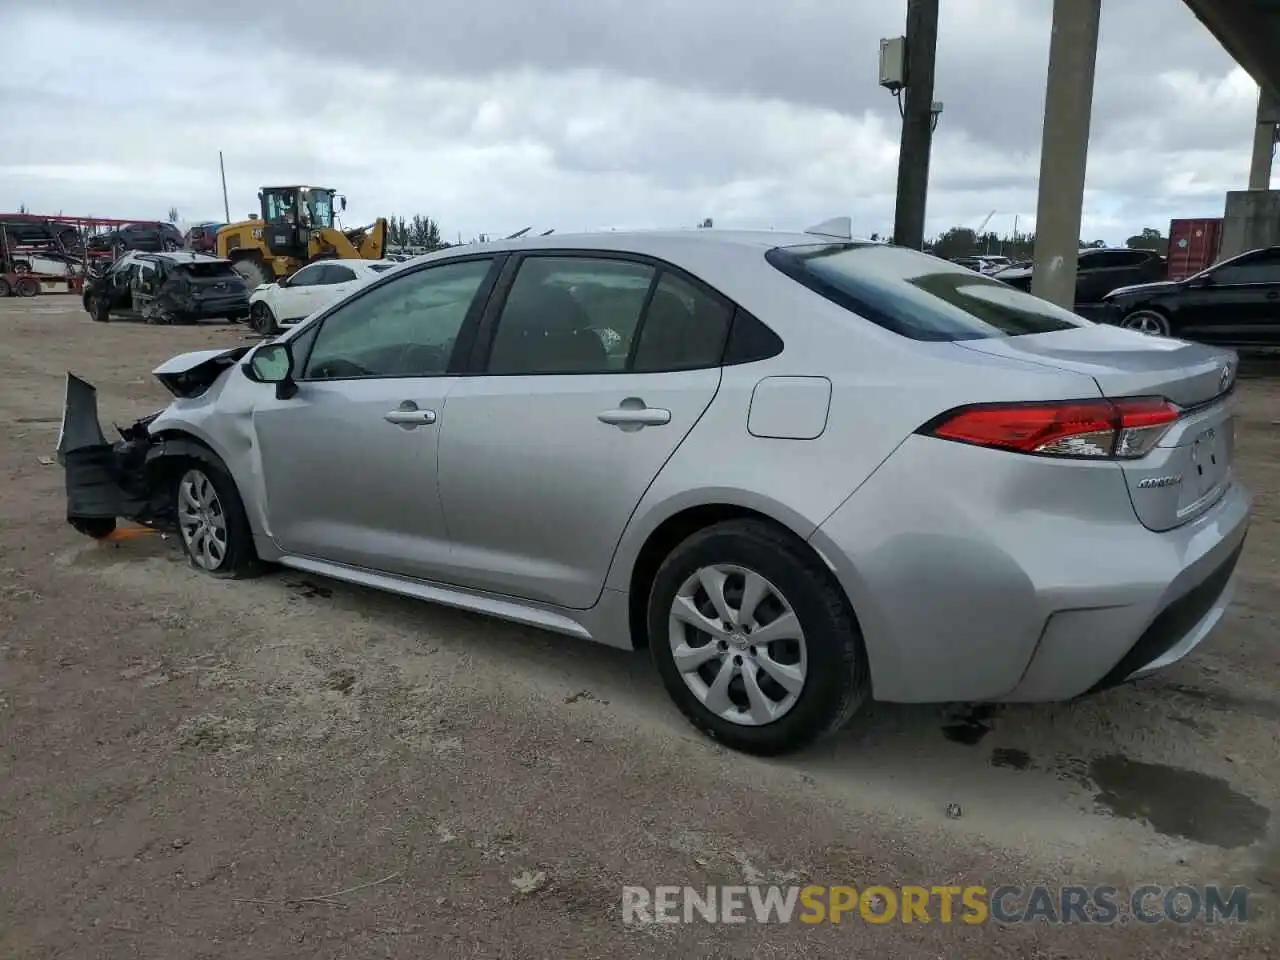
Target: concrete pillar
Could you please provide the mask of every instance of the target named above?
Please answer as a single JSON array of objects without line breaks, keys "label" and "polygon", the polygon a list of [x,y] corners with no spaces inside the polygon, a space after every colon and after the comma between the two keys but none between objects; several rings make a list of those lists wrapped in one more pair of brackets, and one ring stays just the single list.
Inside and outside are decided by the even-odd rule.
[{"label": "concrete pillar", "polygon": [[1074,299],[1101,7],[1101,0],[1054,0],[1052,28],[1042,143],[1032,293],[1070,310],[1074,304]]},{"label": "concrete pillar", "polygon": [[1250,190],[1268,190],[1271,184],[1275,143],[1276,126],[1280,119],[1280,106],[1264,91],[1260,91],[1256,124],[1248,186]]}]

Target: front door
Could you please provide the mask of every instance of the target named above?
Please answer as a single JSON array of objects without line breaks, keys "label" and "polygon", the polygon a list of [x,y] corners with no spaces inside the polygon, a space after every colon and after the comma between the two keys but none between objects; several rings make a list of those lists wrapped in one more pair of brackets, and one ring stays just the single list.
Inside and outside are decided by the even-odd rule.
[{"label": "front door", "polygon": [[284,400],[268,395],[254,407],[253,421],[261,456],[270,535],[286,553],[427,579],[440,569],[449,550],[436,476],[437,443],[445,399],[455,381],[449,373],[459,335],[480,302],[477,296],[493,267],[492,257],[426,267],[372,287],[319,320],[319,328],[296,339],[306,358],[297,358],[297,394]]},{"label": "front door", "polygon": [[617,543],[646,489],[710,404],[720,384],[719,363],[732,307],[689,279],[642,260],[573,255],[524,257],[501,306],[493,305],[485,322],[496,321],[487,357],[475,374],[461,378],[448,396],[441,425],[440,490],[452,542],[448,581],[477,589],[585,610],[597,601]]},{"label": "front door", "polygon": [[1179,298],[1180,335],[1210,343],[1275,345],[1280,339],[1280,248],[1267,248],[1246,254],[1218,265],[1201,278]]},{"label": "front door", "polygon": [[278,286],[272,298],[272,307],[278,321],[287,322],[294,322],[314,313],[323,303],[316,298],[321,289],[327,265],[321,262],[308,265],[300,269],[288,278],[286,283]]}]

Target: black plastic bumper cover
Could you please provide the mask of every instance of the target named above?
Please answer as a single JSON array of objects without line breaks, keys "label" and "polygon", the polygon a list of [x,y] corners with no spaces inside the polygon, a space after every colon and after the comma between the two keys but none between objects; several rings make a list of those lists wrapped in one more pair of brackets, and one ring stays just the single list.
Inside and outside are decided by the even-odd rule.
[{"label": "black plastic bumper cover", "polygon": [[154,416],[146,417],[119,431],[120,440],[109,444],[102,432],[97,413],[96,388],[72,374],[68,374],[62,426],[56,455],[64,468],[68,522],[121,517],[149,524],[164,522],[171,509],[157,488],[154,461],[163,451],[163,444],[154,443],[147,428]]}]

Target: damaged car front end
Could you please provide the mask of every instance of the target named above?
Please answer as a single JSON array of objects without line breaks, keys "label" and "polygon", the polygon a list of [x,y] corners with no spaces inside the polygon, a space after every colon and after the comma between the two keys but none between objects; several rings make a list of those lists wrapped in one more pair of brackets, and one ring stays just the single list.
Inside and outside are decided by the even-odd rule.
[{"label": "damaged car front end", "polygon": [[[176,530],[174,485],[176,465],[203,455],[204,447],[193,437],[153,430],[154,423],[165,411],[156,411],[116,430],[119,439],[108,441],[99,419],[96,387],[68,371],[62,421],[56,452],[58,462],[64,467],[68,522],[78,531],[97,540],[112,535],[120,518],[165,532]],[[201,397],[231,367],[253,348],[250,344],[225,350],[199,351],[178,356],[161,365],[152,374],[179,400]]]}]

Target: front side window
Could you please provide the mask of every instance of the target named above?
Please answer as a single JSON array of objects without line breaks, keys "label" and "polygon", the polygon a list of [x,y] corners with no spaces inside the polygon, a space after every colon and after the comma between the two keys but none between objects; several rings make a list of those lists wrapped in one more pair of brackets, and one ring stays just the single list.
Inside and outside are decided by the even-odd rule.
[{"label": "front side window", "polygon": [[322,277],[327,265],[321,264],[312,264],[301,269],[290,278],[289,285],[295,287],[316,285],[322,282]]},{"label": "front side window", "polygon": [[1093,325],[1089,321],[1001,281],[910,249],[869,243],[833,243],[774,248],[766,254],[766,261],[793,280],[864,319],[904,337],[925,341],[953,341],[1037,334]]},{"label": "front side window", "polygon": [[1268,249],[1245,254],[1219,266],[1210,272],[1215,284],[1232,286],[1254,284],[1280,284],[1280,249]]},{"label": "front side window", "polygon": [[364,377],[437,376],[447,372],[454,345],[477,294],[492,266],[491,258],[440,264],[399,277],[346,303],[322,320],[305,368],[304,379],[340,379]]},{"label": "front side window", "polygon": [[624,260],[587,257],[548,256],[524,259],[505,301],[490,352],[488,372],[495,374],[538,374],[610,372],[623,370],[656,272],[652,265]]}]

